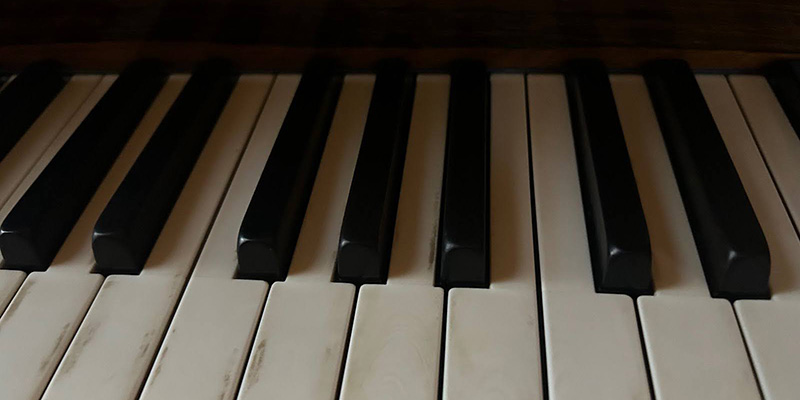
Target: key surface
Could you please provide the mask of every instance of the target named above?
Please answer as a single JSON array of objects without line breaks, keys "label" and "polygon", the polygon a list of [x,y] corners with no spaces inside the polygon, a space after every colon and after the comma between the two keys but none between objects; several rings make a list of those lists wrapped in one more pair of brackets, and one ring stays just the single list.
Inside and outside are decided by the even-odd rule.
[{"label": "key surface", "polygon": [[[698,254],[693,242],[691,231],[654,111],[651,106],[644,78],[633,75],[619,75],[611,78],[635,174],[639,181],[649,183],[638,187],[652,237],[654,257],[655,296],[641,296],[637,299],[643,339],[647,352],[654,392],[658,399],[759,399],[759,392],[732,307],[726,299],[712,299],[709,295]],[[723,136],[727,131],[726,126],[720,125]],[[717,105],[713,97],[708,104]]]},{"label": "key surface", "polygon": [[535,210],[542,291],[544,331],[549,398],[555,400],[597,398],[649,399],[649,389],[633,302],[628,296],[595,293],[581,201],[580,188],[571,130],[565,82],[561,75],[546,75],[528,74],[529,115]]},{"label": "key surface", "polygon": [[12,270],[0,270],[0,317],[5,310],[7,306],[23,282],[26,276],[25,272]]},{"label": "key surface", "polygon": [[409,71],[406,63],[396,60],[387,60],[378,65],[377,77],[344,216],[337,259],[337,272],[340,279],[355,283],[382,283],[386,280],[396,215],[416,82],[415,75]]},{"label": "key surface", "polygon": [[10,82],[0,92],[0,144],[0,161],[6,156],[66,84],[70,77],[64,67],[55,61],[40,61],[27,66]]},{"label": "key surface", "polygon": [[122,273],[135,274],[140,272],[183,186],[230,96],[238,76],[228,61],[215,59],[201,63],[197,68],[166,116],[98,219],[92,235],[92,246],[97,264],[96,270],[103,274]]},{"label": "key surface", "polygon": [[[102,282],[102,276],[90,273],[94,264],[91,248],[91,233],[93,224],[154,130],[158,122],[176,96],[185,80],[171,76],[105,178],[46,272],[30,274],[23,286],[26,292],[21,292],[14,298],[16,303],[14,316],[0,322],[0,338],[0,348],[20,349],[25,352],[17,357],[0,357],[0,386],[9,386],[9,391],[17,391],[20,399],[39,398],[53,374]],[[64,130],[70,134],[114,80],[105,78]],[[47,157],[43,157],[42,163],[47,163]],[[47,150],[55,154],[56,148]],[[54,146],[59,144],[57,139]]]},{"label": "key surface", "polygon": [[332,400],[336,397],[355,298],[355,285],[331,282],[334,271],[340,231],[350,185],[365,124],[375,77],[367,75],[350,75],[345,77],[342,90],[320,164],[287,279],[272,285],[246,369],[238,398],[244,400],[271,398],[306,400]]},{"label": "key surface", "polygon": [[691,70],[685,62],[677,60],[651,62],[644,68],[644,74],[677,180],[712,296],[737,298],[748,297],[764,297],[769,295],[768,281],[770,268],[770,257],[765,237],[717,128]]},{"label": "key surface", "polygon": [[43,270],[48,266],[99,184],[163,84],[166,78],[161,66],[155,62],[145,61],[131,64],[119,77],[19,201],[0,225],[0,249],[7,265],[24,270]]},{"label": "key surface", "polygon": [[267,82],[258,76],[248,77],[242,76],[194,168],[141,274],[137,276],[113,275],[106,279],[67,352],[44,395],[45,399],[67,399],[95,397],[106,399],[131,399],[137,396],[158,348],[195,260],[260,110],[267,90]]},{"label": "key surface", "polygon": [[[258,321],[258,317],[267,294],[267,286],[265,282],[248,280],[223,280],[211,278],[199,278],[192,280],[182,298],[174,319],[170,326],[140,397],[144,400],[189,398],[221,400],[232,399],[236,392],[246,359],[248,347],[251,343]],[[236,347],[220,345],[220,339],[240,345]]]},{"label": "key surface", "polygon": [[341,76],[335,71],[333,66],[325,63],[312,63],[304,72],[292,103],[274,145],[274,149],[264,168],[241,225],[238,240],[238,276],[246,278],[277,280],[285,278],[294,249],[327,137],[342,82]]},{"label": "key surface", "polygon": [[791,399],[795,397],[800,389],[800,383],[797,378],[800,373],[800,348],[797,344],[797,332],[800,332],[800,305],[796,301],[754,300],[739,300],[734,303],[742,333],[747,342],[752,362],[765,400],[776,400]]},{"label": "key surface", "polygon": [[489,283],[488,252],[488,228],[489,210],[488,187],[489,161],[488,145],[489,137],[489,80],[485,66],[477,62],[466,61],[454,66],[451,78],[445,165],[442,189],[442,204],[439,228],[440,241],[437,258],[438,285],[445,287],[486,287]]},{"label": "key surface", "polygon": [[359,291],[340,395],[341,400],[384,398],[436,399],[439,391],[439,378],[444,290],[433,286],[437,229],[447,118],[449,77],[445,75],[418,75],[397,215],[387,284],[363,285]]},{"label": "key surface", "polygon": [[566,81],[579,175],[596,288],[601,292],[636,294],[652,293],[651,262],[649,235],[618,114],[606,68],[599,60],[582,60],[568,63],[565,77]]}]

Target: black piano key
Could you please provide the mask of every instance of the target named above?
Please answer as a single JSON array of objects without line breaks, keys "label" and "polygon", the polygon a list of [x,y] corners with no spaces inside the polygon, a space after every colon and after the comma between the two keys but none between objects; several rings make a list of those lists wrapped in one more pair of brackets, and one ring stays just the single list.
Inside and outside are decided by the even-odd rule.
[{"label": "black piano key", "polygon": [[739,298],[762,298],[769,295],[768,280],[770,268],[770,255],[764,235],[701,91],[688,64],[680,60],[662,60],[645,65],[644,73],[687,214],[711,294],[716,297]]},{"label": "black piano key", "polygon": [[0,247],[7,266],[28,271],[43,270],[47,268],[74,224],[166,80],[166,73],[160,62],[145,60],[132,63],[122,73],[13,208],[0,227]]},{"label": "black piano key", "polygon": [[62,65],[54,61],[40,61],[28,66],[0,92],[0,161],[4,158],[66,84],[69,78],[69,74],[65,70]]},{"label": "black piano key", "polygon": [[395,60],[382,62],[379,66],[368,115],[343,220],[337,257],[337,268],[338,278],[352,283],[377,283],[386,281],[393,237],[396,214],[416,83],[415,75],[410,73],[406,64]]},{"label": "black piano key", "polygon": [[782,60],[769,65],[765,71],[765,75],[771,87],[783,110],[794,130],[796,135],[800,138],[800,61],[796,60]]},{"label": "black piano key", "polygon": [[443,185],[442,189],[437,266],[437,284],[444,287],[489,287],[489,244],[488,240],[489,218],[489,145],[490,103],[488,74],[484,65],[470,61],[464,61],[455,65],[451,78]]},{"label": "black piano key", "polygon": [[582,195],[596,290],[602,292],[637,294],[652,293],[651,255],[649,237],[645,219],[607,71],[601,61],[581,60],[567,64],[565,74]]},{"label": "black piano key", "polygon": [[238,236],[238,261],[237,276],[248,279],[281,280],[285,278],[294,250],[334,113],[342,83],[342,77],[331,62],[317,60],[310,63],[305,70],[244,217]]},{"label": "black piano key", "polygon": [[229,62],[217,59],[204,62],[197,67],[189,80],[98,219],[92,237],[92,246],[96,262],[96,271],[105,274],[123,273],[135,274],[140,272],[204,146],[232,92],[238,76]]}]

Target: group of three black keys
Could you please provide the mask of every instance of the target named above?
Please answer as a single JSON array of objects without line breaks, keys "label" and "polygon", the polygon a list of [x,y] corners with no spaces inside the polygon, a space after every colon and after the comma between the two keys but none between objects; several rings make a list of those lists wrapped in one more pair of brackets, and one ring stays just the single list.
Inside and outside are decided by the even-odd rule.
[{"label": "group of three black keys", "polygon": [[[767,298],[770,256],[764,236],[690,67],[681,60],[659,60],[645,65],[643,69],[712,295],[731,298]],[[17,203],[0,225],[0,246],[7,268],[35,271],[46,269],[167,78],[166,68],[155,60],[140,60],[125,69]],[[606,68],[597,60],[577,60],[564,67],[595,284],[597,291],[638,295],[652,292],[650,240]],[[97,272],[108,274],[139,274],[240,75],[226,60],[213,59],[200,63],[98,219],[91,237]],[[307,65],[245,215],[236,242],[238,249],[238,277],[246,279],[282,280],[286,277],[343,82],[343,72],[330,60],[313,60]],[[417,75],[401,60],[386,60],[376,64],[376,79],[342,224],[335,279],[355,283],[380,283],[386,280]],[[476,60],[452,63],[437,256],[436,284],[445,287],[489,287],[489,173],[490,87],[488,69]],[[0,158],[5,156],[69,79],[70,74],[57,62],[45,61],[28,66],[0,92]],[[792,69],[781,69],[785,83],[800,86]]]}]

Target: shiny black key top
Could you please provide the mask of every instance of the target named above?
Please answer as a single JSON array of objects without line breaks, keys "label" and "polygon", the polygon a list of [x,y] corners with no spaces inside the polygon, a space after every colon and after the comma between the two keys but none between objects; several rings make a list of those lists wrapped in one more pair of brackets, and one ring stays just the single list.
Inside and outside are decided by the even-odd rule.
[{"label": "shiny black key top", "polygon": [[790,122],[796,134],[800,139],[800,61],[796,60],[783,60],[774,63],[766,68],[765,75],[783,110]]},{"label": "shiny black key top", "polygon": [[0,247],[7,266],[28,271],[43,270],[47,268],[74,224],[166,80],[166,72],[159,62],[146,60],[133,63],[125,69],[21,198],[0,226]]},{"label": "shiny black key top", "polygon": [[209,60],[198,66],[100,216],[95,226],[92,239],[92,246],[96,262],[96,271],[105,274],[123,273],[135,274],[140,272],[157,238],[222,111],[230,96],[238,77],[231,64],[223,60]]},{"label": "shiny black key top", "polygon": [[268,159],[247,209],[238,236],[238,261],[237,276],[248,279],[281,280],[285,278],[294,250],[334,113],[342,83],[342,77],[331,63],[324,61],[312,61],[305,70]]},{"label": "shiny black key top", "polygon": [[376,80],[343,220],[337,257],[337,273],[340,280],[356,283],[376,283],[385,282],[387,274],[406,148],[416,82],[415,75],[409,72],[406,64],[395,60],[382,62],[378,67]]},{"label": "shiny black key top", "polygon": [[567,64],[565,75],[586,224],[596,290],[602,292],[637,294],[652,293],[651,255],[648,231],[607,71],[602,62],[591,60],[581,60]]},{"label": "shiny black key top", "polygon": [[667,148],[711,294],[716,297],[739,298],[762,298],[769,295],[768,281],[770,268],[770,255],[764,235],[716,125],[688,63],[678,60],[663,60],[645,65],[644,74]]},{"label": "shiny black key top", "polygon": [[437,264],[437,285],[444,287],[489,287],[489,243],[488,239],[489,217],[489,138],[490,115],[489,78],[484,65],[470,61],[463,61],[456,64],[451,75],[445,159],[439,228],[439,242]]},{"label": "shiny black key top", "polygon": [[54,61],[41,61],[28,66],[13,79],[0,93],[0,161],[4,158],[66,84],[70,76],[61,65]]}]

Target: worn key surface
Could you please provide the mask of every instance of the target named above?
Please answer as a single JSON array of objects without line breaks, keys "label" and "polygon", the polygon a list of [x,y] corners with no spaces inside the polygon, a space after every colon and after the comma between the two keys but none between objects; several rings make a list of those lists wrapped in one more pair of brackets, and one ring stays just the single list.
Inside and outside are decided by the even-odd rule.
[{"label": "worn key surface", "polygon": [[126,68],[108,91],[15,206],[0,226],[0,245],[6,264],[15,268],[29,271],[46,269],[108,170],[167,78],[161,63],[148,60],[133,63]]},{"label": "worn key surface", "polygon": [[687,63],[680,60],[664,60],[650,63],[644,68],[644,74],[691,226],[711,294],[715,297],[744,298],[759,298],[769,296],[768,282],[770,267],[770,259],[765,237],[715,123],[693,74]]},{"label": "worn key surface", "polygon": [[378,283],[386,281],[396,216],[399,194],[416,84],[415,75],[409,72],[406,64],[396,60],[387,60],[378,65],[378,71],[369,111],[343,220],[337,259],[338,278],[355,283],[365,282]]},{"label": "worn key surface", "polygon": [[103,273],[125,273],[134,274],[140,272],[181,190],[231,94],[238,76],[229,61],[213,59],[200,64],[128,174],[109,202],[94,227],[92,246],[97,264],[96,271]]},{"label": "worn key surface", "polygon": [[315,61],[306,68],[287,115],[244,217],[238,235],[238,261],[237,276],[245,278],[265,279],[272,281],[285,278],[297,240],[312,188],[342,85],[342,77],[331,63],[324,61]]},{"label": "worn key surface", "polygon": [[595,60],[577,60],[567,64],[565,76],[585,215],[596,289],[601,292],[637,294],[652,293],[651,257],[649,235],[619,118],[607,71],[602,62]]},{"label": "worn key surface", "polygon": [[444,175],[441,198],[442,205],[439,229],[440,240],[438,252],[437,269],[438,285],[445,287],[487,287],[489,283],[488,252],[489,202],[488,192],[489,156],[489,78],[485,66],[476,62],[465,61],[455,64],[451,79]]}]

